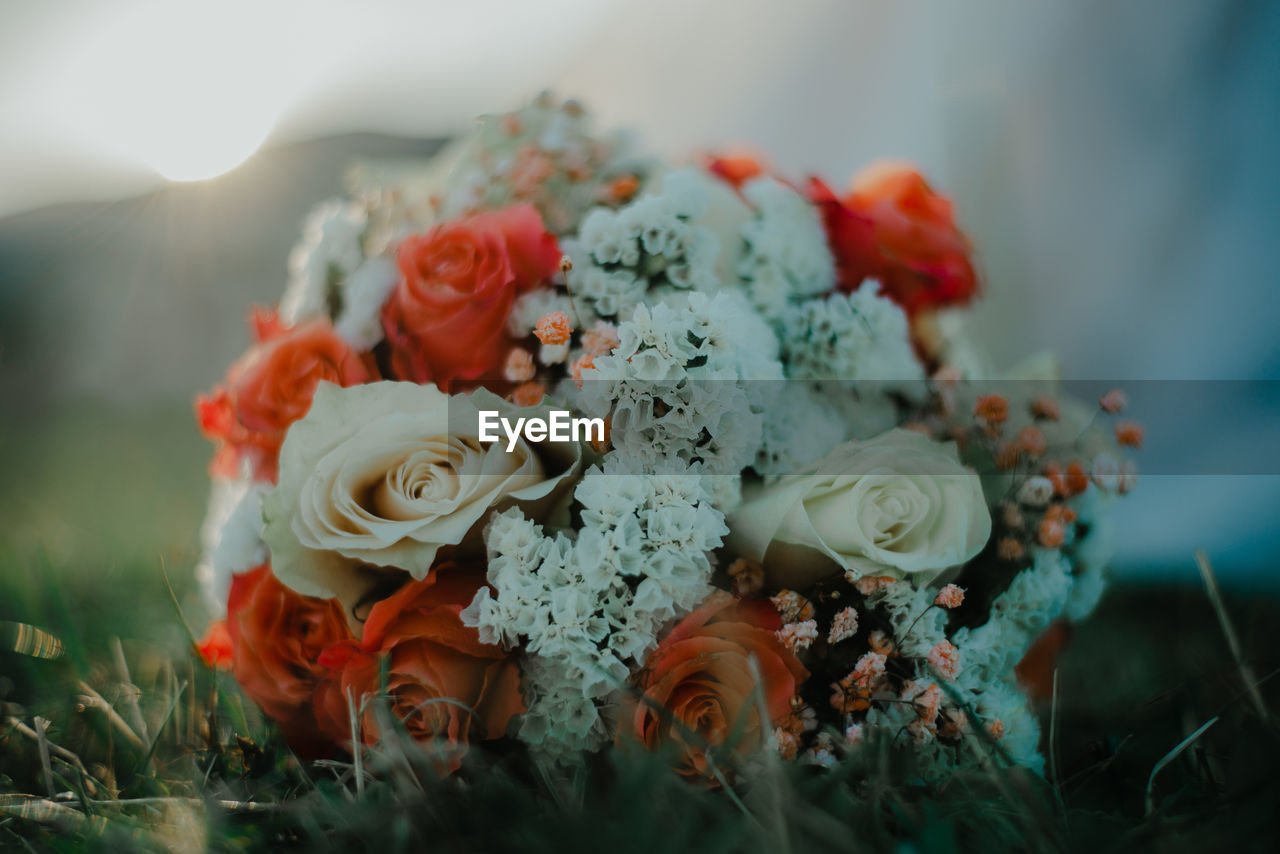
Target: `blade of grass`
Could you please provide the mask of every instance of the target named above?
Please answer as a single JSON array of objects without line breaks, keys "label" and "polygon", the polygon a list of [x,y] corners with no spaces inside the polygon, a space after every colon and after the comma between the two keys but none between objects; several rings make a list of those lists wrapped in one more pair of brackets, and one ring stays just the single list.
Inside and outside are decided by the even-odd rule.
[{"label": "blade of grass", "polygon": [[1214,573],[1206,552],[1198,548],[1195,552],[1195,558],[1205,586],[1207,594],[1213,606],[1242,680],[1248,691],[1252,703],[1259,716],[1266,720],[1269,716],[1267,708],[1257,685],[1258,681],[1251,667],[1244,658],[1239,641],[1229,616]]},{"label": "blade of grass", "polygon": [[[781,759],[769,743],[773,737],[768,734],[763,750],[767,753],[765,765],[769,773],[768,782],[770,817],[774,826],[774,847],[782,854],[790,854],[791,846],[783,802],[783,786],[786,785],[780,765]],[[763,730],[770,733],[768,704],[764,692],[764,682],[756,655],[748,655],[748,664],[753,682],[753,698]],[[763,820],[757,823],[763,826]]]},{"label": "blade of grass", "polygon": [[167,573],[167,569],[163,555],[159,556],[162,579],[170,601],[190,641],[192,648],[198,647],[199,642],[198,638],[186,618],[179,603]]},{"label": "blade of grass", "polygon": [[188,684],[184,681],[175,696],[171,697],[167,711],[160,723],[140,766],[146,768],[150,764],[165,728],[175,711],[182,696],[186,690]]},{"label": "blade of grass", "polygon": [[1049,749],[1050,777],[1055,801],[1061,815],[1063,826],[1067,827],[1067,812],[1061,785],[1061,767],[1057,749],[1058,742],[1059,708],[1059,670],[1055,667],[1053,676],[1050,718]]},{"label": "blade of grass", "polygon": [[121,641],[118,636],[113,636],[111,640],[111,647],[114,663],[124,696],[124,705],[132,728],[144,742],[149,738],[146,722],[142,714],[139,702],[141,691],[133,683]]},{"label": "blade of grass", "polygon": [[347,687],[347,699],[349,709],[352,751],[357,793],[357,799],[364,799],[363,751],[359,731],[360,726],[359,722],[360,710],[357,706],[352,688]]},{"label": "blade of grass", "polygon": [[1150,817],[1155,813],[1155,800],[1154,795],[1155,781],[1158,774],[1179,756],[1199,738],[1205,732],[1220,719],[1215,716],[1205,723],[1177,745],[1156,763],[1152,770],[1147,783],[1145,800],[1146,804],[1145,816]]}]

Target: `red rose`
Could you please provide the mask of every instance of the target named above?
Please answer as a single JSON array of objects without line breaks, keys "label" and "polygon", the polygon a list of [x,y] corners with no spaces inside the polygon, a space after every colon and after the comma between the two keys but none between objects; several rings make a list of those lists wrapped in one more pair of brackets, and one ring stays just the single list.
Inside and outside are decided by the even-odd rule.
[{"label": "red rose", "polygon": [[555,237],[545,231],[541,217],[532,205],[520,204],[494,212],[484,213],[438,226],[425,234],[407,237],[397,251],[401,279],[383,308],[382,319],[397,377],[421,383],[433,382],[445,390],[452,380],[475,380],[500,367],[509,345],[504,327],[516,296],[541,284],[557,271],[562,256]]},{"label": "red rose", "polygon": [[233,577],[228,603],[227,627],[232,641],[232,670],[243,690],[277,722],[293,747],[311,755],[328,742],[316,725],[312,704],[319,683],[328,677],[328,670],[319,663],[320,654],[328,647],[352,637],[340,605],[336,601],[303,596],[280,583],[266,565]]},{"label": "red rose", "polygon": [[[780,642],[774,633],[782,626],[776,610],[767,600],[737,600],[725,592],[717,592],[701,607],[685,618],[663,639],[638,676],[636,686],[643,697],[630,699],[618,737],[635,737],[650,751],[673,745],[678,753],[677,771],[684,776],[709,777],[710,770],[703,744],[722,745],[738,727],[735,750],[743,754],[763,744],[764,732],[791,713],[790,701],[808,674],[795,655]],[[756,686],[748,658],[756,658],[762,683],[759,687],[770,721],[760,721]]]},{"label": "red rose", "polygon": [[951,202],[931,189],[922,176],[908,166],[876,163],[856,176],[849,194],[839,199],[820,179],[810,179],[810,198],[820,208],[831,249],[836,258],[839,287],[846,292],[856,289],[866,277],[879,279],[884,292],[912,316],[925,309],[966,304],[977,292],[977,276],[970,260],[971,247],[967,238],[955,225]]},{"label": "red rose", "polygon": [[499,645],[481,643],[476,629],[463,625],[460,614],[485,582],[483,569],[455,564],[444,564],[435,567],[423,581],[410,581],[390,597],[373,604],[360,641],[343,642],[326,651],[321,660],[334,671],[334,679],[316,694],[316,714],[322,726],[339,743],[351,743],[350,696],[362,713],[359,721],[364,743],[374,744],[381,735],[369,699],[380,692],[380,656],[387,656],[387,690],[392,710],[417,741],[447,749],[445,764],[449,771],[456,770],[470,740],[502,738],[512,717],[524,711],[518,665]]},{"label": "red rose", "polygon": [[275,481],[278,452],[289,426],[307,413],[316,387],[322,380],[346,387],[379,379],[371,356],[359,354],[334,332],[328,321],[316,319],[285,330],[266,316],[256,316],[254,322],[263,338],[229,369],[226,383],[197,400],[197,414],[202,431],[221,445],[215,461],[215,473],[226,476],[235,476],[241,459],[250,460],[255,479]]},{"label": "red rose", "polygon": [[814,176],[809,182],[809,198],[819,209],[827,236],[827,241],[836,262],[837,283],[841,290],[848,292],[856,289],[864,279],[877,275],[880,264],[875,242],[874,224],[868,215],[854,210],[836,196],[824,182]]}]

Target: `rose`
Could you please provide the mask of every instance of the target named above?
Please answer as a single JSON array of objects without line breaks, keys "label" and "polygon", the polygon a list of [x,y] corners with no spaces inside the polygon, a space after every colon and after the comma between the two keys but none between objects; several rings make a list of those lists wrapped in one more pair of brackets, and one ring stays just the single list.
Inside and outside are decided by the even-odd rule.
[{"label": "rose", "polygon": [[918,172],[903,164],[875,163],[855,177],[850,193],[840,199],[816,177],[810,181],[810,198],[820,209],[837,266],[839,287],[846,292],[856,290],[865,278],[878,278],[886,294],[913,316],[926,309],[966,304],[977,292],[977,277],[971,262],[969,241],[955,224],[950,200],[934,192]]},{"label": "rose", "polygon": [[306,413],[317,385],[322,381],[348,386],[377,380],[377,371],[370,356],[359,354],[334,332],[327,320],[315,320],[287,329],[279,326],[272,317],[254,319],[263,338],[229,369],[226,384],[197,400],[197,414],[204,433],[224,445],[215,464],[221,474],[235,476],[240,459],[250,460],[255,479],[275,480],[278,453],[288,427]]},{"label": "rose", "polygon": [[444,546],[460,552],[481,547],[480,530],[489,511],[517,504],[533,518],[550,512],[575,481],[581,469],[582,447],[576,443],[531,444],[521,436],[509,453],[505,441],[483,444],[478,438],[479,409],[496,410],[514,422],[517,415],[547,417],[545,408],[520,409],[484,390],[452,397],[431,386],[386,381],[345,389],[326,384],[318,389],[310,412],[290,429],[281,451],[279,484],[264,500],[265,536],[277,577],[303,594],[338,597],[350,610],[379,580],[375,567],[392,567],[423,580]]},{"label": "rose", "polygon": [[232,640],[225,620],[216,620],[209,625],[204,636],[196,644],[196,650],[201,659],[209,668],[219,670],[230,670],[233,656]]},{"label": "rose", "polygon": [[387,691],[392,711],[417,741],[445,748],[447,769],[456,770],[466,746],[472,738],[502,738],[512,717],[524,711],[518,666],[500,645],[480,643],[478,630],[464,625],[460,613],[485,583],[483,568],[442,563],[421,581],[410,581],[391,596],[373,605],[361,640],[341,643],[326,651],[321,660],[334,671],[334,680],[322,686],[316,697],[316,715],[325,731],[340,743],[351,743],[351,706],[359,710],[358,727],[366,744],[376,743],[381,734],[371,699],[381,688],[381,656],[387,658]]},{"label": "rose", "polygon": [[744,490],[744,502],[730,518],[730,544],[744,556],[763,563],[770,582],[798,590],[842,568],[862,574],[910,577],[923,585],[947,568],[967,562],[982,549],[991,533],[991,519],[978,475],[960,465],[954,444],[941,444],[910,430],[896,429],[870,440],[841,444],[803,474],[785,476],[773,485]]},{"label": "rose", "polygon": [[1073,628],[1069,620],[1059,619],[1049,624],[1035,639],[1015,666],[1014,674],[1018,684],[1033,702],[1041,702],[1051,700],[1053,696],[1055,676],[1060,658],[1071,638]]},{"label": "rose", "polygon": [[562,255],[554,236],[546,232],[539,214],[531,205],[522,204],[440,225],[426,233],[405,238],[398,250],[399,281],[383,308],[382,321],[391,349],[391,363],[398,377],[422,383],[433,382],[443,389],[454,379],[473,380],[499,368],[508,347],[505,330],[507,318],[516,296],[542,283],[558,270]]},{"label": "rose", "polygon": [[309,754],[320,753],[328,741],[317,728],[312,709],[313,698],[318,685],[328,677],[328,670],[319,663],[320,654],[330,646],[351,637],[340,606],[334,601],[301,596],[280,583],[266,565],[233,577],[227,608],[226,626],[230,637],[232,671],[243,689],[272,718],[277,721],[292,746]]},{"label": "rose", "polygon": [[[678,773],[691,777],[709,777],[713,771],[705,748],[725,746],[727,742],[741,756],[761,746],[764,732],[791,712],[790,700],[809,673],[775,635],[782,622],[768,600],[737,600],[721,590],[672,629],[654,651],[635,680],[639,696],[627,700],[618,739],[635,738],[649,750],[673,749]],[[768,721],[761,721],[758,697],[763,698]],[[760,681],[758,686],[749,661],[754,657]]]},{"label": "rose", "polygon": [[728,183],[733,187],[740,190],[744,184],[753,179],[765,175],[768,171],[760,156],[744,151],[730,151],[720,154],[707,156],[704,162],[707,171]]}]

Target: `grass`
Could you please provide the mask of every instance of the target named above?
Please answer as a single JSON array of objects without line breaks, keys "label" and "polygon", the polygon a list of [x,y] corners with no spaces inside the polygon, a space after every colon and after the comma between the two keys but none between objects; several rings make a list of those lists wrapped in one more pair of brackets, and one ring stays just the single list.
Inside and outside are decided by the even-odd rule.
[{"label": "grass", "polygon": [[[871,742],[855,761],[829,772],[793,765],[777,765],[737,788],[742,801],[690,786],[667,770],[660,757],[623,750],[598,758],[566,779],[557,779],[520,752],[473,754],[460,776],[437,782],[428,758],[395,739],[367,753],[362,788],[350,763],[305,764],[295,758],[225,677],[197,666],[182,643],[162,650],[154,641],[123,643],[144,724],[131,723],[130,694],[111,646],[95,649],[68,633],[66,656],[50,660],[4,653],[4,673],[19,673],[0,731],[0,846],[21,850],[231,850],[408,851],[598,850],[605,845],[617,851],[1014,850],[1271,850],[1276,840],[1280,746],[1274,716],[1260,717],[1238,678],[1210,608],[1197,590],[1139,588],[1116,591],[1078,632],[1061,661],[1057,729],[1061,774],[1049,781],[1011,769],[960,773],[937,789],[919,783],[908,756]],[[1274,603],[1254,603],[1232,607],[1245,651],[1262,649],[1278,614]],[[1191,733],[1215,717],[1218,722],[1168,761],[1148,788],[1153,768]],[[1259,692],[1270,709],[1280,700],[1266,675]],[[1274,651],[1253,660],[1265,675],[1275,670]],[[41,721],[47,721],[48,765],[41,760]],[[90,701],[88,683],[116,715]]]},{"label": "grass", "polygon": [[[1217,600],[1198,588],[1116,587],[1076,633],[1060,661],[1056,699],[1041,710],[1055,757],[1047,780],[1012,769],[964,772],[939,787],[923,786],[907,755],[873,742],[836,770],[771,763],[730,794],[691,787],[669,771],[661,757],[622,749],[596,758],[570,774],[554,774],[518,750],[471,753],[461,774],[439,782],[425,756],[394,736],[364,756],[359,778],[353,763],[300,763],[228,678],[198,664],[159,574],[164,557],[183,608],[197,625],[202,620],[189,576],[204,493],[203,452],[182,411],[101,414],[71,411],[50,422],[5,427],[6,479],[0,490],[0,676],[0,850],[29,851],[466,851],[883,851],[1270,851],[1277,847],[1280,805],[1279,652],[1274,641],[1280,604],[1270,599]],[[1219,624],[1218,601],[1234,628],[1238,658]]]}]

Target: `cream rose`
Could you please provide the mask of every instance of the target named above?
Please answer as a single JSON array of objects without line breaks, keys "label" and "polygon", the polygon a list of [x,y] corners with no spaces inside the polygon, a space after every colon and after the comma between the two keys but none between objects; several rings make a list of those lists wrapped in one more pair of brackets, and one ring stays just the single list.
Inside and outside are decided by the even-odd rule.
[{"label": "cream rose", "polygon": [[803,474],[786,476],[770,486],[744,490],[744,502],[730,518],[729,544],[744,555],[763,563],[771,582],[799,590],[843,568],[866,574],[908,577],[923,585],[947,568],[967,562],[982,549],[990,535],[991,519],[978,475],[961,466],[954,444],[941,444],[912,431],[896,429],[871,440],[841,444]]},{"label": "cream rose", "polygon": [[345,388],[322,382],[307,415],[290,427],[281,450],[278,487],[264,499],[265,540],[269,547],[273,571],[281,581],[303,594],[339,598],[349,611],[380,579],[379,566],[404,570],[417,580],[425,579],[441,548],[456,547],[454,552],[481,551],[480,531],[489,511],[519,504],[529,516],[544,516],[565,496],[582,469],[582,447],[574,443],[530,444],[522,438],[509,453],[505,442],[483,443],[477,438],[479,409],[496,410],[514,420],[515,406],[484,390],[450,396],[433,387],[400,382],[379,382]]}]

